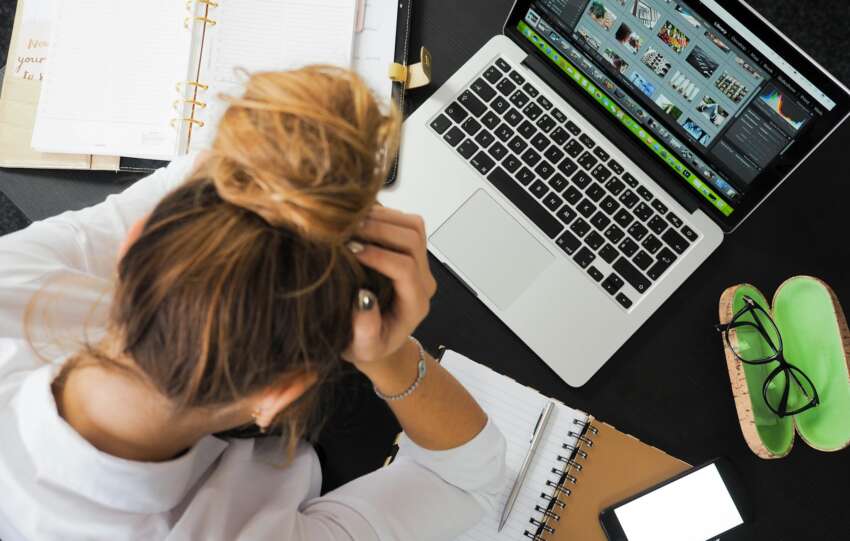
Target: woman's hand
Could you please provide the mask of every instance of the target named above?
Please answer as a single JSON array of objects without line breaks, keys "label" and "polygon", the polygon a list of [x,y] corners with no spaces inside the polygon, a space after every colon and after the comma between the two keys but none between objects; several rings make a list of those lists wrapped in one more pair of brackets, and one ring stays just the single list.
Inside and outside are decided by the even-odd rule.
[{"label": "woman's hand", "polygon": [[431,299],[436,291],[436,284],[429,267],[424,223],[421,217],[407,214],[376,205],[357,234],[365,243],[351,243],[349,247],[361,263],[390,278],[393,283],[395,294],[392,309],[383,315],[372,292],[362,292],[353,317],[353,339],[351,345],[342,355],[345,359],[363,369],[366,365],[388,359],[408,343],[408,338],[429,312]]}]

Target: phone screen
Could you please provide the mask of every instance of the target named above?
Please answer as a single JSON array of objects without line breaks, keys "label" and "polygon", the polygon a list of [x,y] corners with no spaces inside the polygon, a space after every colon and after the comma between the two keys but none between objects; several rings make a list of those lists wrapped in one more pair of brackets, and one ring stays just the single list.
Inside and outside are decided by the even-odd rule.
[{"label": "phone screen", "polygon": [[615,514],[626,536],[629,541],[706,541],[743,523],[743,519],[715,464],[711,464],[614,509]]}]

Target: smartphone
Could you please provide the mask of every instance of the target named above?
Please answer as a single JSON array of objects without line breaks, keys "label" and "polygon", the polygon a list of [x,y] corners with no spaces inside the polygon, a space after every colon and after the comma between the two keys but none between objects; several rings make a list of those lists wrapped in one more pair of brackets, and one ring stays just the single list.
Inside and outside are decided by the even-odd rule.
[{"label": "smartphone", "polygon": [[716,459],[704,465],[694,468],[622,502],[603,510],[600,515],[601,525],[610,541],[709,541],[717,539],[739,526],[751,520],[752,512],[739,478],[729,461],[722,459]]}]

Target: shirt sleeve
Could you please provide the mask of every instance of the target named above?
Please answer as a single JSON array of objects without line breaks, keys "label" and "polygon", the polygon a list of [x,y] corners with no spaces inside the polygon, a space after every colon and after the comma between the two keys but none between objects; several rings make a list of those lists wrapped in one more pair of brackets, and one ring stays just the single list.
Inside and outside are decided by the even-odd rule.
[{"label": "shirt sleeve", "polygon": [[321,497],[307,501],[301,506],[297,539],[332,541],[352,539],[394,541],[454,539],[479,522],[485,515],[497,512],[497,502],[505,487],[505,439],[496,426],[489,420],[484,429],[474,438],[463,446],[445,451],[431,451],[420,447],[403,435],[398,458],[389,466],[355,480]]},{"label": "shirt sleeve", "polygon": [[160,199],[184,180],[193,166],[196,155],[189,155],[175,160],[168,166],[139,181],[121,193],[109,196],[104,202],[82,210],[66,212],[0,238],[0,337],[19,338],[25,336],[23,325],[24,315],[34,295],[43,291],[50,301],[50,325],[63,329],[77,328],[84,322],[96,318],[92,310],[103,301],[117,264],[117,252],[131,225],[153,209]]}]

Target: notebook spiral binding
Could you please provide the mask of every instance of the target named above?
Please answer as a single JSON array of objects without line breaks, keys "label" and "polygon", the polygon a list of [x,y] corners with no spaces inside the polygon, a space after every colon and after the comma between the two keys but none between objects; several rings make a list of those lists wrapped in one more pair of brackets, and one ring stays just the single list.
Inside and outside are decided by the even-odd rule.
[{"label": "notebook spiral binding", "polygon": [[557,460],[564,466],[552,468],[551,472],[559,477],[546,481],[546,486],[552,489],[551,495],[541,491],[540,497],[544,504],[535,506],[535,511],[541,514],[539,518],[530,518],[529,523],[535,526],[534,531],[526,530],[522,533],[526,538],[536,541],[546,541],[546,536],[555,533],[556,529],[550,522],[560,522],[559,510],[565,509],[567,504],[563,499],[572,495],[573,491],[568,485],[577,485],[579,481],[578,476],[584,467],[579,460],[587,460],[589,451],[583,450],[582,446],[590,450],[594,444],[592,437],[598,433],[598,429],[592,425],[591,420],[585,421],[574,419],[573,423],[577,428],[568,432],[568,436],[577,440],[576,446],[566,443],[562,444],[562,448],[567,451],[566,455],[558,455]]},{"label": "notebook spiral binding", "polygon": [[[173,101],[172,108],[180,112],[182,107],[184,112],[183,117],[171,118],[170,125],[177,130],[182,122],[188,124],[188,132],[187,137],[190,141],[193,128],[204,128],[205,122],[196,118],[196,110],[207,108],[207,103],[199,99],[199,92],[208,90],[209,86],[197,80],[177,81],[175,88],[179,98]],[[184,19],[184,28],[189,29],[196,24],[202,23],[205,29],[216,25],[217,21],[210,17],[210,10],[218,7],[219,3],[215,0],[186,0],[185,7],[187,15]],[[191,88],[190,95],[185,95]],[[188,105],[188,111],[185,110]]]}]

